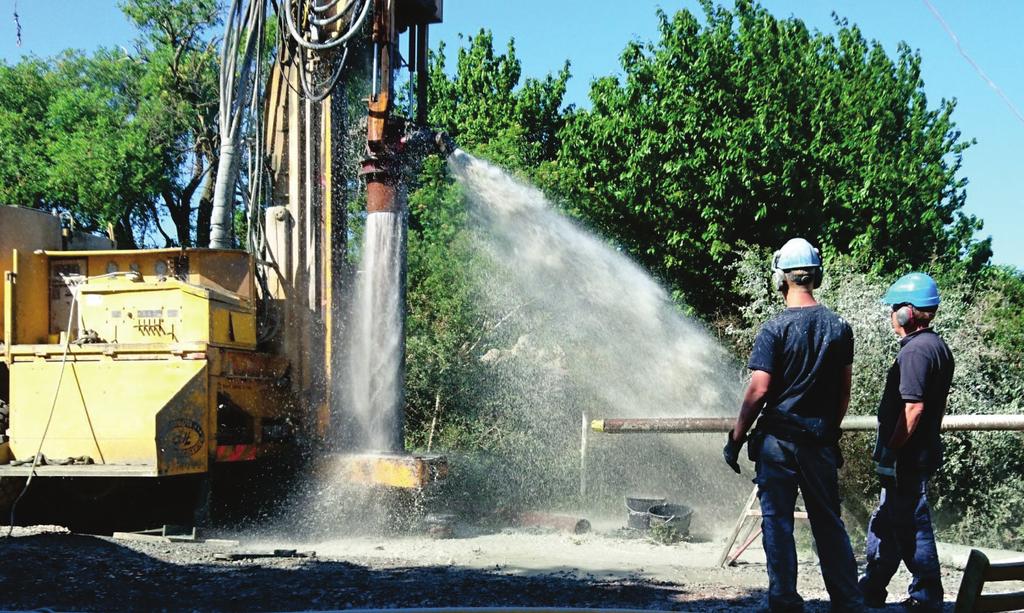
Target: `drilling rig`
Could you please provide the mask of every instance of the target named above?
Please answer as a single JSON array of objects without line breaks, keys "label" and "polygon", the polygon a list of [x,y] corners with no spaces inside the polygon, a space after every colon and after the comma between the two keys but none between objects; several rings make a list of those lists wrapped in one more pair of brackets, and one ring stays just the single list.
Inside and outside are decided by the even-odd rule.
[{"label": "drilling rig", "polygon": [[[34,507],[79,514],[109,489],[170,493],[194,522],[205,522],[222,473],[259,499],[282,496],[282,476],[314,464],[327,465],[334,477],[369,486],[423,492],[446,476],[444,457],[407,454],[403,450],[401,376],[404,359],[404,310],[406,205],[403,178],[426,153],[451,154],[451,141],[426,127],[428,27],[442,18],[442,0],[277,0],[234,0],[229,9],[221,71],[221,141],[210,248],[63,250],[48,229],[10,207],[0,207],[0,228],[18,230],[0,233],[0,265],[3,269],[0,397],[9,412],[0,426],[0,513],[37,487],[47,496]],[[383,213],[393,219],[389,268],[397,273],[393,298],[374,296],[354,304],[355,278],[370,275],[347,261],[350,210],[365,199],[364,220]],[[388,348],[393,374],[362,369],[397,390],[388,397],[369,393],[361,420],[353,416],[353,366],[380,359],[372,336],[364,353],[352,351],[351,309],[361,309],[364,322],[385,319],[399,346]],[[234,203],[239,192],[248,193],[246,250],[233,249]],[[400,67],[408,67],[407,117],[395,111]],[[269,54],[261,48],[269,18],[277,17],[278,40]],[[383,433],[372,446],[354,444],[367,421]]]}]

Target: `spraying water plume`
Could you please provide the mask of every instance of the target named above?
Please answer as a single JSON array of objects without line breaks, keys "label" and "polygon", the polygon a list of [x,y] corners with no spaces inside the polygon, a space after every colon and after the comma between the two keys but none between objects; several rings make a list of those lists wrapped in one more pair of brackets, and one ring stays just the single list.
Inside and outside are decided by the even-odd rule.
[{"label": "spraying water plume", "polygon": [[467,190],[473,218],[478,227],[481,245],[508,275],[506,279],[522,297],[547,315],[546,331],[566,350],[575,372],[588,374],[580,382],[599,403],[594,409],[652,416],[687,415],[721,415],[731,413],[736,405],[736,371],[730,366],[727,353],[699,326],[681,314],[665,290],[638,265],[555,210],[540,191],[518,181],[496,167],[461,152],[451,158],[451,168]]},{"label": "spraying water plume", "polygon": [[[581,410],[593,416],[706,416],[731,414],[738,405],[741,375],[727,353],[701,326],[684,316],[663,287],[633,261],[556,210],[540,190],[519,181],[497,167],[457,150],[449,159],[450,168],[464,190],[479,246],[488,256],[495,270],[483,279],[488,295],[498,296],[507,311],[514,303],[531,316],[512,338],[511,346],[489,350],[482,358],[497,368],[512,368],[524,357],[545,363],[573,390],[529,410],[545,411],[538,421],[545,446],[560,446],[564,455],[576,454]],[[736,490],[717,477],[719,440],[690,435],[686,437],[659,437],[607,442],[596,480],[604,482],[604,493],[620,495],[639,488],[685,493],[691,503],[694,498],[715,497]],[[532,375],[520,380],[525,394],[534,383]]]}]

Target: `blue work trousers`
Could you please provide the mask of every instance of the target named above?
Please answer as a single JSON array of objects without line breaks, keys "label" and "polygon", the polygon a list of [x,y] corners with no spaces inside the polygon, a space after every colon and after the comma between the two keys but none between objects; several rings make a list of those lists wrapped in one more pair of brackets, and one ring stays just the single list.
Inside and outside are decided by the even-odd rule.
[{"label": "blue work trousers", "polygon": [[758,492],[763,518],[763,543],[766,554],[769,579],[769,610],[774,611],[803,611],[803,600],[797,592],[797,562],[794,538],[794,511],[798,488],[802,492],[818,553],[823,579],[831,601],[833,611],[863,611],[863,601],[857,582],[857,569],[848,535],[840,515],[840,501],[837,472],[838,452],[835,448],[789,442],[768,434],[764,436],[759,452],[755,449]]},{"label": "blue work trousers", "polygon": [[896,490],[885,488],[881,491],[880,503],[869,521],[866,549],[867,563],[866,572],[860,583],[865,598],[883,603],[887,595],[886,587],[903,561],[914,577],[908,589],[909,596],[930,608],[941,610],[943,599],[941,573],[927,498],[928,474],[900,471]]}]

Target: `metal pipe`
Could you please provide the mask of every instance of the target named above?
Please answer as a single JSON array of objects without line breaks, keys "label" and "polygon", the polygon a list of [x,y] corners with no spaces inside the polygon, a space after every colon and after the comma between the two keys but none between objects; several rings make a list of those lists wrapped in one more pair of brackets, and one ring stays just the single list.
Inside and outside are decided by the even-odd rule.
[{"label": "metal pipe", "polygon": [[378,43],[374,42],[372,45],[372,56],[371,77],[370,100],[371,103],[378,101],[378,75],[380,71]]},{"label": "metal pipe", "polygon": [[378,177],[367,178],[366,186],[367,213],[386,212],[401,212],[403,208],[403,204],[401,200],[398,196],[398,190],[396,185],[389,180]]},{"label": "metal pipe", "polygon": [[[416,107],[415,111],[416,123],[420,125],[426,125],[428,121],[429,102],[428,98],[429,82],[428,48],[428,27],[425,23],[414,27],[417,32],[416,43],[417,44],[415,65],[416,81]],[[411,26],[410,31],[414,30]]]},{"label": "metal pipe", "polygon": [[[690,418],[617,418],[592,420],[591,430],[612,434],[663,433],[722,433],[729,432],[735,424],[735,419],[730,417],[694,417]],[[1024,431],[1024,414],[998,414],[994,415],[945,415],[942,424],[942,431]],[[841,426],[844,431],[876,431],[877,419],[873,416],[858,416],[846,416]]]},{"label": "metal pipe", "polygon": [[586,411],[581,413],[581,433],[580,456],[579,494],[582,500],[587,494],[587,483],[586,479],[587,469],[587,452],[589,435],[589,431],[588,427],[589,421]]},{"label": "metal pipe", "polygon": [[585,534],[591,530],[591,524],[587,519],[569,515],[541,512],[520,512],[512,516],[512,523],[517,526],[526,527],[536,527],[549,528],[575,534]]}]

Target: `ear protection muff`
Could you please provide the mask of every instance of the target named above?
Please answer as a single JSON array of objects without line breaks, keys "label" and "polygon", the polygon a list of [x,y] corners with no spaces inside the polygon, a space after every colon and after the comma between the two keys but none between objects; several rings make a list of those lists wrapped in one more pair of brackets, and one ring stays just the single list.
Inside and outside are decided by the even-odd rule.
[{"label": "ear protection muff", "polygon": [[772,260],[772,285],[775,291],[782,291],[785,285],[785,273],[782,269],[778,268],[778,263],[781,256],[781,249],[774,252]]},{"label": "ear protection muff", "polygon": [[[819,266],[814,269],[813,288],[817,289],[821,286],[823,279],[823,266]],[[815,253],[817,254],[819,250],[815,249]],[[820,253],[819,256],[819,261],[821,261],[820,258]]]},{"label": "ear protection muff", "polygon": [[904,305],[897,309],[895,315],[897,323],[904,328],[913,323],[915,319],[913,309],[913,307],[909,305]]}]

